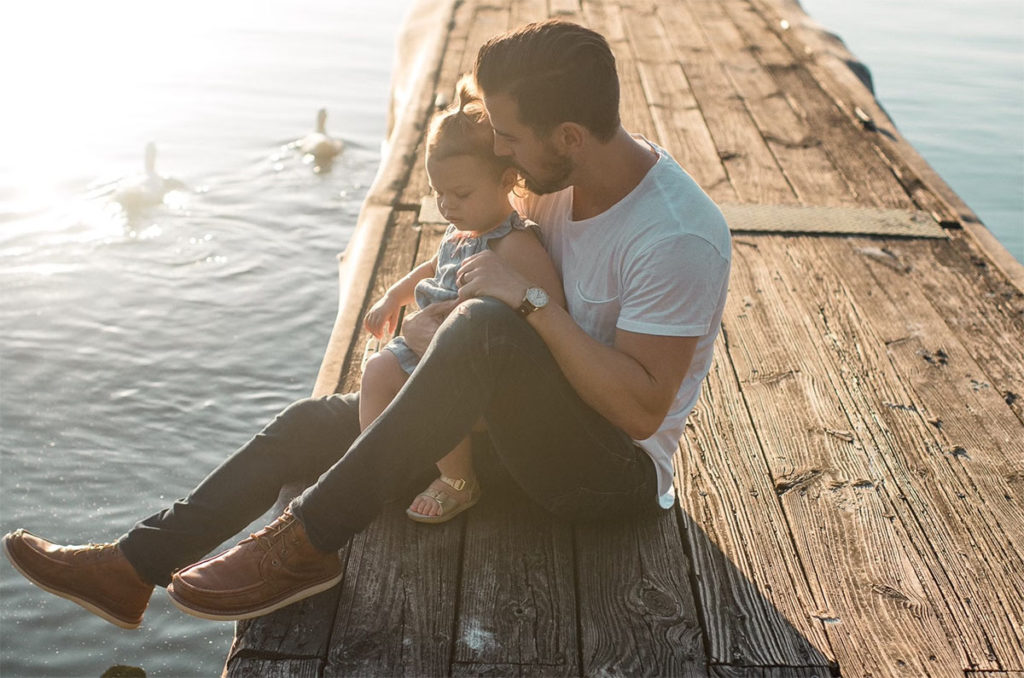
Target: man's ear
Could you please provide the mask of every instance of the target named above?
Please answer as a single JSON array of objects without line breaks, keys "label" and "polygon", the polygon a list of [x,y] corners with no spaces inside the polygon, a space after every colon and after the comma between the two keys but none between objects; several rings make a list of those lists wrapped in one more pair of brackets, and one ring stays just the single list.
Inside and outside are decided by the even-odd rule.
[{"label": "man's ear", "polygon": [[589,133],[582,125],[574,122],[562,122],[554,130],[552,136],[561,152],[566,153],[570,153],[580,150],[584,144]]}]

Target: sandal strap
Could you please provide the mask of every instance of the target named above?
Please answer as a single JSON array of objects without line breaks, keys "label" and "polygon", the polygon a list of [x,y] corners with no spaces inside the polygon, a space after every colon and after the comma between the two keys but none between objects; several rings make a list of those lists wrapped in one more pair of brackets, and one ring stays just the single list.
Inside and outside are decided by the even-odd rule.
[{"label": "sandal strap", "polygon": [[454,503],[452,495],[442,490],[428,489],[421,492],[419,496],[424,496],[435,502],[440,510],[439,516],[447,513]]},{"label": "sandal strap", "polygon": [[460,478],[451,478],[440,474],[440,480],[447,484],[457,491],[462,491],[466,487],[467,483],[466,479]]}]

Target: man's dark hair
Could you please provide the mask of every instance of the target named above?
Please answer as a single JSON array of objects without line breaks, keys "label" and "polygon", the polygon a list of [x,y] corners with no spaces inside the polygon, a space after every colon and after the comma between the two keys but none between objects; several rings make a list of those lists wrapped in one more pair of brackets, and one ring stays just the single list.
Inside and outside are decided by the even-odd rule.
[{"label": "man's dark hair", "polygon": [[614,57],[604,37],[588,28],[562,20],[555,19],[527,25],[489,40],[479,50],[475,66],[475,80],[485,96],[500,94],[508,95],[516,102],[520,121],[540,136],[545,136],[561,122],[575,122],[585,127],[601,141],[608,141],[619,127],[619,86]]}]

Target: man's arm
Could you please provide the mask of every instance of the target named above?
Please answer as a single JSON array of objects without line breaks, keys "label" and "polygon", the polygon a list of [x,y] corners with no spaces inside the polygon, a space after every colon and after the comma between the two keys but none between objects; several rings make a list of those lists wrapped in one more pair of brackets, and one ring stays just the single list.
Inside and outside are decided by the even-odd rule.
[{"label": "man's arm", "polygon": [[[551,304],[527,316],[528,321],[545,341],[566,377],[584,401],[612,423],[639,441],[654,434],[661,425],[688,370],[694,354],[698,337],[661,336],[617,330],[613,346],[607,346],[590,337],[572,318],[566,310]],[[460,300],[485,295],[497,298],[513,308],[518,307],[528,286],[527,281],[492,252],[484,252],[467,259],[460,270]]]},{"label": "man's arm", "polygon": [[669,410],[690,366],[699,337],[658,336],[617,330],[613,346],[608,346],[593,339],[582,330],[564,309],[547,307],[531,314],[527,319],[545,341],[566,377],[583,400],[596,411],[636,440],[643,440],[657,432]]}]

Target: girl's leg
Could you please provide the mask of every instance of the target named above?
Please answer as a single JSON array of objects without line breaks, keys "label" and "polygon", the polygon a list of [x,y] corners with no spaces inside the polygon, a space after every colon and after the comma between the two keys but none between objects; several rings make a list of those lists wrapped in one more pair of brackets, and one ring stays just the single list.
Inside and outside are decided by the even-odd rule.
[{"label": "girl's leg", "polygon": [[409,377],[402,368],[397,358],[391,351],[386,350],[375,354],[367,361],[362,375],[359,404],[359,421],[361,430],[365,430],[382,413],[405,383]]},{"label": "girl's leg", "polygon": [[444,511],[440,498],[435,498],[438,492],[449,507],[447,511],[450,515],[453,510],[480,496],[472,460],[471,437],[467,436],[447,455],[438,461],[436,465],[442,477],[463,482],[455,487],[439,477],[430,484],[424,493],[419,494],[410,504],[409,511],[420,516],[432,517],[441,515]]},{"label": "girl's leg", "polygon": [[[471,455],[471,441],[467,436],[447,455],[436,463],[441,476],[464,481],[464,485],[457,489],[439,478],[433,481],[424,493],[419,494],[411,503],[409,511],[420,516],[433,517],[442,514],[442,506],[437,496],[447,497],[444,502],[451,501],[449,512],[478,496]],[[375,354],[367,361],[362,376],[359,407],[360,425],[363,430],[373,423],[394,398],[408,378],[396,355],[390,351],[386,350]]]}]

